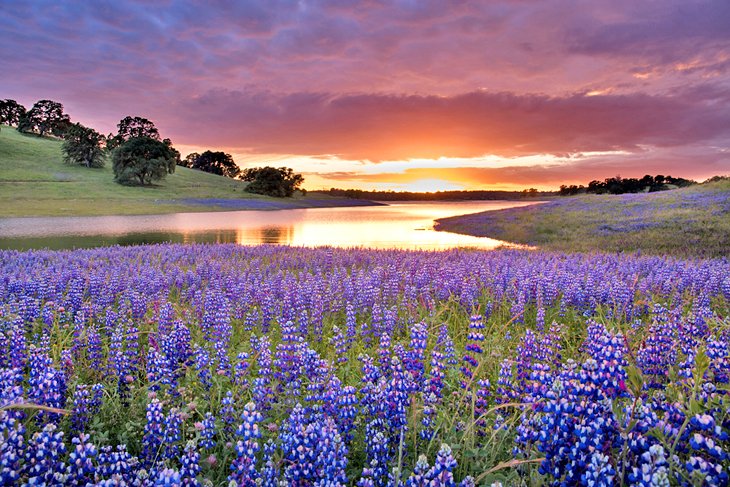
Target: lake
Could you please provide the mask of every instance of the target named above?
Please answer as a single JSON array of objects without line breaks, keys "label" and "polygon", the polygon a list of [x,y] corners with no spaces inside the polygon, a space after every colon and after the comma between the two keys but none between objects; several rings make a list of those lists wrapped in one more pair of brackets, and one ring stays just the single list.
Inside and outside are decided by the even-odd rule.
[{"label": "lake", "polygon": [[474,247],[482,249],[492,249],[509,243],[488,238],[468,236],[433,230],[434,219],[484,211],[503,209],[537,203],[521,201],[471,201],[467,202],[395,202],[382,206],[301,209],[270,211],[236,211],[127,216],[0,218],[0,249],[25,249],[38,248],[61,249],[115,245],[127,245],[169,242],[188,243],[192,242],[254,244],[282,244],[300,246],[325,246],[418,249],[436,250],[460,247]]}]

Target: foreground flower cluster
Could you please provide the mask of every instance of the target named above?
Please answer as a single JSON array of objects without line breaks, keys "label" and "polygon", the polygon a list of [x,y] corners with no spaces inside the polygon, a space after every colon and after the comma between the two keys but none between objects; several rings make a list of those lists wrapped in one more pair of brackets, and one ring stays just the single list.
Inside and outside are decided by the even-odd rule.
[{"label": "foreground flower cluster", "polygon": [[730,264],[726,260],[686,261],[655,257],[471,251],[426,252],[240,247],[231,245],[159,246],[55,252],[0,252],[0,485],[150,485],[443,486],[495,484],[606,485],[727,485],[730,441],[730,340]]}]

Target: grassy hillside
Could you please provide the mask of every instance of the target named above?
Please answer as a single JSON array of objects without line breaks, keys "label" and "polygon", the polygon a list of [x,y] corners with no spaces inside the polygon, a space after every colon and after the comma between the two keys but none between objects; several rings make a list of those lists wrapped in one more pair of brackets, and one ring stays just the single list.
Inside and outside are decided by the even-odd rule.
[{"label": "grassy hillside", "polygon": [[437,220],[436,229],[471,235],[483,236],[532,245],[547,249],[566,251],[640,251],[650,253],[708,257],[730,255],[730,180],[669,191],[645,194],[607,195],[589,195],[558,199],[547,203],[531,206],[448,218]]},{"label": "grassy hillside", "polygon": [[3,126],[0,132],[0,217],[76,215],[143,214],[189,211],[203,211],[245,209],[275,209],[326,206],[346,206],[349,200],[324,196],[278,199],[243,192],[247,183],[178,166],[174,173],[154,187],[125,187],[114,182],[110,162],[102,169],[91,169],[63,164],[61,141],[20,134],[12,128]]}]

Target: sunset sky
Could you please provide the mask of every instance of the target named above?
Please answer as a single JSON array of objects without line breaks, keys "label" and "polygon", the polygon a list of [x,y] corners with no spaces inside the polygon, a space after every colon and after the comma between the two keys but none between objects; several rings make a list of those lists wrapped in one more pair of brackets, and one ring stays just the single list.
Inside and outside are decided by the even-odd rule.
[{"label": "sunset sky", "polygon": [[658,173],[701,180],[713,175],[730,173],[730,1],[655,0],[565,1],[301,1],[191,2],[121,2],[5,1],[0,8],[0,98],[14,98],[28,107],[42,97],[61,101],[72,118],[107,134],[124,115],[149,117],[183,154],[208,149],[229,151],[242,167],[268,165],[289,166],[305,174],[307,189],[338,187],[406,190],[555,188],[564,183],[580,183],[616,175],[632,177]]}]

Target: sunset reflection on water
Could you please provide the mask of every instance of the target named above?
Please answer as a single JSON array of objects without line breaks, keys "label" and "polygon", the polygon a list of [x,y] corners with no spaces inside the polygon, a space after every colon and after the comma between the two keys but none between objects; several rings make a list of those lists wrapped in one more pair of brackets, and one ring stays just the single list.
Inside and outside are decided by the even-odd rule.
[{"label": "sunset reflection on water", "polygon": [[473,201],[469,202],[401,202],[380,206],[306,209],[271,211],[249,211],[185,213],[162,215],[89,217],[19,218],[0,220],[0,248],[65,248],[120,244],[125,245],[164,242],[179,242],[236,243],[244,245],[267,244],[281,244],[299,246],[319,246],[424,249],[433,250],[460,247],[472,247],[490,249],[505,245],[503,241],[435,231],[432,224],[435,219],[456,215],[521,206],[532,203],[505,201]]}]

